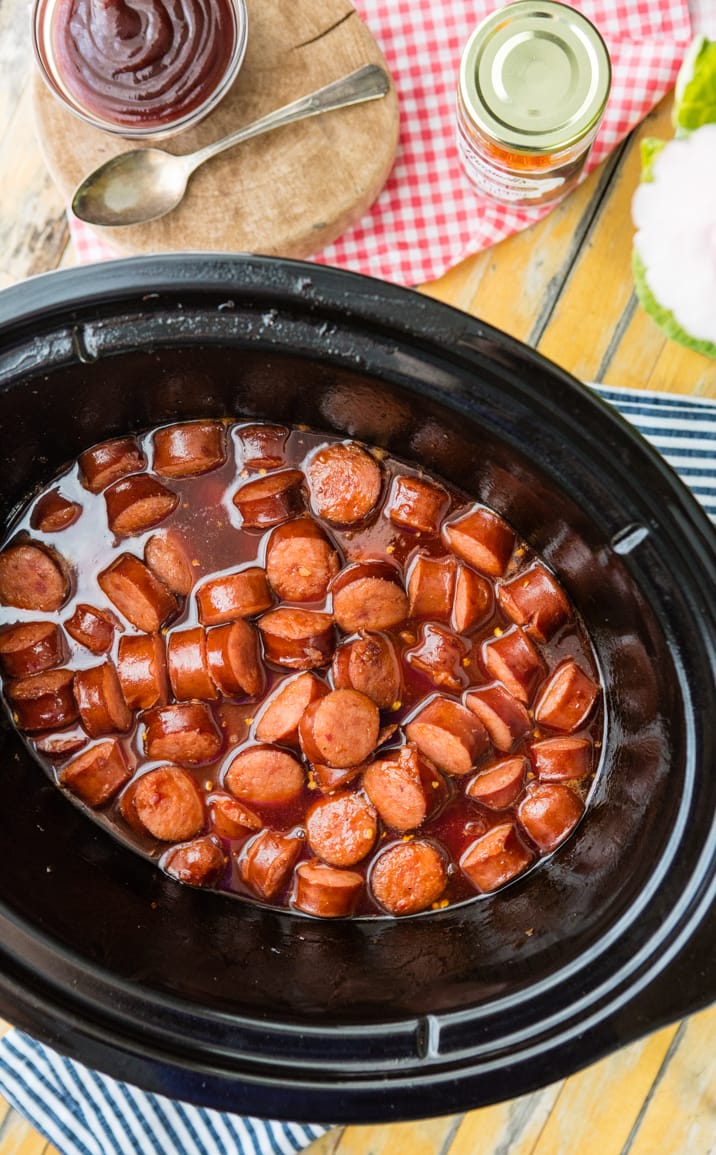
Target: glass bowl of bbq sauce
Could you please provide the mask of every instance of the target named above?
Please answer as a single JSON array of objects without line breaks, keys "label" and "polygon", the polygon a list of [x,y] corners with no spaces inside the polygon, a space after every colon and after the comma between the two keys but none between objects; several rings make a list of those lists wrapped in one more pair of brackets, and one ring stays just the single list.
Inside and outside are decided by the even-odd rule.
[{"label": "glass bowl of bbq sauce", "polygon": [[97,129],[129,138],[164,139],[194,126],[212,110],[228,92],[241,66],[246,48],[248,24],[245,0],[35,0],[32,15],[33,46],[40,72],[53,94],[74,114]]}]

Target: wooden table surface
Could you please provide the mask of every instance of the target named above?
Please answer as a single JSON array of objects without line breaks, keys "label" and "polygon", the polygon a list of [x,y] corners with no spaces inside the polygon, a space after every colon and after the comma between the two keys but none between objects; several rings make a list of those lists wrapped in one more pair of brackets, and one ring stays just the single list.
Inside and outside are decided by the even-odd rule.
[{"label": "wooden table surface", "polygon": [[[670,136],[668,99],[596,173],[540,224],[459,265],[438,282],[423,287],[423,291],[494,324],[535,347],[583,380],[716,398],[716,363],[667,341],[635,302],[630,271],[632,229],[629,208],[639,171],[639,141],[645,135]],[[705,1155],[716,1150],[716,1008],[662,1029],[572,1077],[533,1094],[491,1108],[409,1124],[336,1129],[310,1148],[311,1155],[582,1155]],[[18,0],[1,0],[0,17],[0,288],[34,274],[75,263],[62,202],[46,173],[34,137],[30,96],[31,61],[26,4]],[[0,1099],[0,1155],[53,1155],[54,1149]],[[148,1139],[146,1152],[156,1150]]]}]

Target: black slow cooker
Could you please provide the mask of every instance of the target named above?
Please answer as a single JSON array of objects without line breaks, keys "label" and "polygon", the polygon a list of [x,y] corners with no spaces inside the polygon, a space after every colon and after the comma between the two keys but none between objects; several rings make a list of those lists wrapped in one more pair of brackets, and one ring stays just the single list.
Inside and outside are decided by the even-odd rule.
[{"label": "black slow cooker", "polygon": [[494,329],[418,294],[334,269],[254,257],[180,254],[112,263],[40,277],[0,293],[0,412],[3,519],[82,449],[104,438],[179,418],[225,415],[267,418],[365,439],[435,472],[497,509],[547,558],[564,583],[592,635],[606,689],[608,721],[602,768],[587,817],[574,837],[528,875],[491,897],[415,918],[323,921],[251,905],[173,882],[86,818],[51,785],[9,724],[3,729],[0,774],[0,1014],[67,1054],[143,1087],[210,1106],[287,1119],[369,1122],[448,1113],[512,1097],[568,1074],[662,1024],[704,1006],[716,996],[716,690],[716,533],[703,512],[666,464],[615,412],[553,364]]}]

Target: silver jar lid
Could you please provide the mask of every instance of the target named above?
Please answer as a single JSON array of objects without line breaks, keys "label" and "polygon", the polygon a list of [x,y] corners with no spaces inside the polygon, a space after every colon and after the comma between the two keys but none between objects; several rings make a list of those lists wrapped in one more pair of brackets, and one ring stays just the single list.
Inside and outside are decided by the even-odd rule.
[{"label": "silver jar lid", "polygon": [[459,93],[467,114],[487,137],[500,144],[526,153],[545,154],[574,145],[595,130],[603,113],[610,90],[611,68],[607,47],[596,28],[581,13],[555,0],[519,0],[491,14],[476,28],[466,45],[460,65]]}]

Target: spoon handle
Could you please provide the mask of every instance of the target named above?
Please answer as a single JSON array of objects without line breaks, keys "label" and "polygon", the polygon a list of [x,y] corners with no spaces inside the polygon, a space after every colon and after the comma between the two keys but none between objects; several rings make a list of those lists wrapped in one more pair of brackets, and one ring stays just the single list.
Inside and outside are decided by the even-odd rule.
[{"label": "spoon handle", "polygon": [[243,141],[296,121],[328,111],[382,97],[389,91],[390,80],[386,72],[377,65],[367,65],[350,74],[274,111],[229,135],[185,157],[188,172],[192,172],[207,160]]}]

